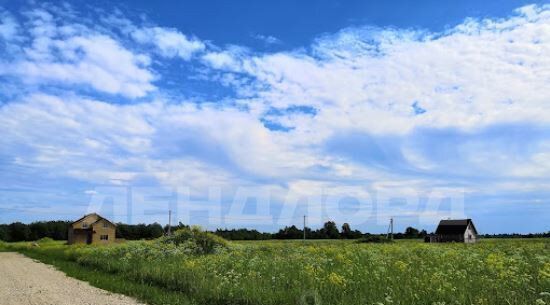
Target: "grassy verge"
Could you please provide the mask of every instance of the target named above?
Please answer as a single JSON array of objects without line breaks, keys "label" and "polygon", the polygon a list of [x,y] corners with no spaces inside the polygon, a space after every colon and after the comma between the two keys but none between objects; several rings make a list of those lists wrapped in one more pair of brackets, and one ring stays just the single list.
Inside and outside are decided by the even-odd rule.
[{"label": "grassy verge", "polygon": [[52,265],[69,276],[89,283],[93,286],[115,293],[118,293],[133,297],[142,302],[153,305],[188,305],[195,304],[184,294],[148,284],[136,282],[126,276],[119,274],[105,272],[99,269],[85,266],[79,264],[70,257],[61,249],[56,249],[52,247],[45,247],[47,250],[32,248],[25,244],[21,243],[15,244],[0,243],[0,252],[17,252],[46,264]]}]

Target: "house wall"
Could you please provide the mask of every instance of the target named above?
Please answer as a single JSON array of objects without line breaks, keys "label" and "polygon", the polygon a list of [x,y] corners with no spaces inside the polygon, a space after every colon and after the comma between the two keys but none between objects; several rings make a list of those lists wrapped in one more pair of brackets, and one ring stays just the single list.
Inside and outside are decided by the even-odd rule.
[{"label": "house wall", "polygon": [[68,235],[68,244],[82,243],[86,243],[87,241],[87,233],[83,232],[77,233],[76,234],[72,228],[69,228]]},{"label": "house wall", "polygon": [[72,228],[73,227],[69,227],[68,232],[68,244],[73,244],[74,242],[74,232]]},{"label": "house wall", "polygon": [[464,234],[464,242],[467,243],[475,243],[477,240],[477,236],[474,231],[471,224],[468,224],[468,226]]},{"label": "house wall", "polygon": [[[116,230],[114,225],[107,221],[102,219],[93,225],[93,231],[94,231],[92,239],[92,243],[102,244],[115,242],[115,237]],[[108,240],[101,240],[101,235],[108,235]]]},{"label": "house wall", "polygon": [[463,242],[464,240],[464,236],[461,234],[439,234],[437,238],[439,242]]},{"label": "house wall", "polygon": [[99,216],[95,214],[91,214],[78,221],[72,224],[68,231],[68,244],[81,243],[87,243],[87,233],[83,232],[76,233],[73,229],[86,229],[90,228],[91,224],[98,220]]}]

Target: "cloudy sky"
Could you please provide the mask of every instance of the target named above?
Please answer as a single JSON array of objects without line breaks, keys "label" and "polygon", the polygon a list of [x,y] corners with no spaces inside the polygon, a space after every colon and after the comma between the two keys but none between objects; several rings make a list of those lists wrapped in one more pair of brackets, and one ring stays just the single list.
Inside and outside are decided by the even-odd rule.
[{"label": "cloudy sky", "polygon": [[[42,2],[0,1],[0,222],[71,219],[93,209],[119,218],[132,212],[109,208],[107,197],[130,185],[135,191],[134,210],[145,211],[131,221],[165,221],[166,205],[159,198],[178,197],[167,205],[191,207],[196,211],[179,220],[206,226],[246,226],[272,231],[284,224],[301,224],[301,214],[317,215],[319,223],[328,219],[351,222],[352,227],[375,232],[384,232],[389,217],[396,218],[397,230],[412,225],[431,230],[446,210],[453,209],[474,220],[482,233],[550,231],[550,6],[541,2],[509,1],[471,1],[442,5],[440,1],[378,1],[271,1],[201,1],[200,5],[181,1],[129,1],[112,6],[111,1]],[[448,208],[446,198],[462,199],[463,207]],[[269,202],[254,197],[259,193],[268,194]],[[220,206],[220,214],[213,213],[212,206]],[[309,198],[309,208],[304,208],[304,198]]]}]

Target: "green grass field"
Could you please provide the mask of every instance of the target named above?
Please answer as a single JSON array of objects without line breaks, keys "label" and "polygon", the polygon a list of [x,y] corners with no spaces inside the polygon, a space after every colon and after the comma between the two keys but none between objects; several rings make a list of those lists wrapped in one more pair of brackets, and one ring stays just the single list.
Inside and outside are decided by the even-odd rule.
[{"label": "green grass field", "polygon": [[106,246],[66,246],[59,242],[40,243],[38,247],[28,243],[0,244],[0,250],[17,251],[42,261],[56,266],[71,276],[86,280],[101,288],[134,296],[151,304],[342,304],[350,305],[387,304],[494,304],[541,305],[550,303],[550,240],[537,239],[511,240],[483,240],[475,245],[453,244],[426,244],[416,241],[398,242],[390,244],[359,244],[347,241],[278,241],[230,242],[229,247],[207,255],[192,254],[175,247],[160,246],[154,242],[131,242]]}]

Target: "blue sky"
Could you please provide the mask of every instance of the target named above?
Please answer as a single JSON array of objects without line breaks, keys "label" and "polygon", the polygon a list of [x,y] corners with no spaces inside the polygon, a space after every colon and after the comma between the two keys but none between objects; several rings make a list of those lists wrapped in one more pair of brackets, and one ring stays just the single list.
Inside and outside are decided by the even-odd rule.
[{"label": "blue sky", "polygon": [[[301,224],[301,214],[310,214],[312,227],[329,219],[371,232],[384,232],[388,218],[395,217],[398,230],[410,225],[431,230],[448,209],[474,219],[479,230],[485,233],[506,232],[537,232],[550,230],[550,36],[550,7],[542,1],[462,1],[458,4],[400,1],[209,1],[127,1],[113,6],[111,1],[36,2],[0,1],[0,222],[76,218],[92,208],[125,222],[129,213],[112,207],[130,184],[134,193],[133,222],[165,222],[166,207],[194,210],[187,217],[181,212],[177,219],[211,228],[248,226],[271,231],[285,224]],[[448,198],[461,199],[460,207],[448,208],[444,203]],[[304,198],[309,198],[310,209],[304,208]]]}]

